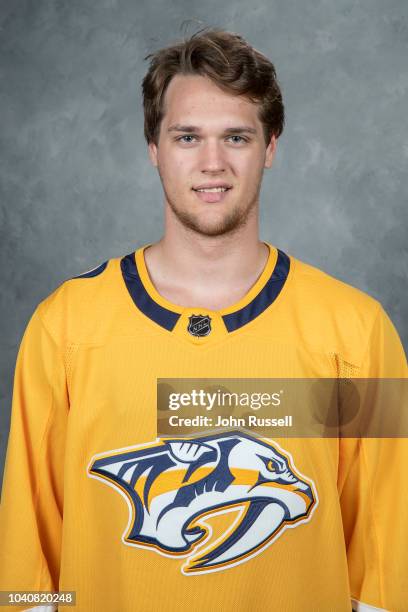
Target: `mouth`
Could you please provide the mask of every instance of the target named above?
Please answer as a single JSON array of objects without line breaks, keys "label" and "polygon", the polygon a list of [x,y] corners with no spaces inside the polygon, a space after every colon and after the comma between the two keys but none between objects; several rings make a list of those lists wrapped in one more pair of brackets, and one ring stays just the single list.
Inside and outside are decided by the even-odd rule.
[{"label": "mouth", "polygon": [[219,202],[225,199],[228,192],[233,188],[226,186],[220,186],[218,187],[209,187],[193,188],[193,190],[202,201],[210,203]]}]

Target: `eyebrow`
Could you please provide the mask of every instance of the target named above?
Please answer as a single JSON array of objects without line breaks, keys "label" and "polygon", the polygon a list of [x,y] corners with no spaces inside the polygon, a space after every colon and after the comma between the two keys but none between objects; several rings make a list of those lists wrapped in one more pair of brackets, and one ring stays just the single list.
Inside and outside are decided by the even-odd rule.
[{"label": "eyebrow", "polygon": [[[191,133],[195,132],[199,133],[201,130],[198,126],[188,125],[174,124],[168,128],[167,132],[182,132]],[[248,133],[255,134],[258,132],[255,128],[248,126],[237,126],[235,127],[226,128],[224,131],[225,134],[234,134],[246,132]]]}]

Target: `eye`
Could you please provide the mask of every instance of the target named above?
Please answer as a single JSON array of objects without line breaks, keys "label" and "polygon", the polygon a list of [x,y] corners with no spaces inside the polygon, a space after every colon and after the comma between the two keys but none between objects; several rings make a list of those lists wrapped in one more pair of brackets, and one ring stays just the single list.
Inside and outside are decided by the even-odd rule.
[{"label": "eye", "polygon": [[270,472],[276,471],[276,467],[277,467],[274,461],[270,459],[270,460],[267,461],[266,466],[269,471],[272,471]]},{"label": "eye", "polygon": [[229,137],[232,138],[240,139],[239,143],[240,142],[247,142],[249,141],[245,138],[241,136],[237,135],[233,135]]},{"label": "eye", "polygon": [[176,140],[179,141],[188,143],[192,141],[186,141],[182,139],[189,138],[195,138],[194,136],[187,134],[189,135],[185,135],[177,138]]}]

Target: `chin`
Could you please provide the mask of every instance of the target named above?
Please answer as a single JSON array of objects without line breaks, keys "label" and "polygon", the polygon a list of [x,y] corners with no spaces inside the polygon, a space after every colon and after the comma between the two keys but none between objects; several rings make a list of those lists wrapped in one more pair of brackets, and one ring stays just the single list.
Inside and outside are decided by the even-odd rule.
[{"label": "chin", "polygon": [[233,229],[222,226],[219,226],[215,227],[196,227],[195,229],[196,233],[200,234],[200,235],[209,237],[213,237],[225,235],[231,232],[232,230]]},{"label": "chin", "polygon": [[185,226],[204,236],[219,236],[229,234],[235,231],[245,223],[245,219],[240,218],[224,217],[216,220],[215,218],[213,222],[206,221],[202,222],[198,219],[181,220]]},{"label": "chin", "polygon": [[250,213],[251,207],[245,209],[229,207],[222,210],[219,203],[205,205],[205,210],[202,209],[194,213],[190,210],[176,206],[174,200],[168,199],[169,205],[173,213],[181,224],[185,227],[203,236],[220,236],[234,232],[245,224]]}]

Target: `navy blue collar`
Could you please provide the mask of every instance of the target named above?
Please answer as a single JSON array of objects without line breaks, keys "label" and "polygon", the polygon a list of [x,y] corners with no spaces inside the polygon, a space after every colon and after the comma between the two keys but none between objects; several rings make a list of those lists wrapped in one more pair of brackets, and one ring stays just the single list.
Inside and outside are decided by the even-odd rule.
[{"label": "navy blue collar", "polygon": [[[277,248],[277,260],[271,275],[261,290],[247,305],[236,311],[221,316],[229,333],[242,327],[254,319],[273,303],[281,291],[287,279],[290,267],[290,259],[288,255]],[[177,312],[167,309],[155,301],[150,295],[143,284],[136,265],[135,252],[132,252],[122,258],[120,264],[124,282],[137,308],[152,320],[165,329],[172,331],[181,315]]]}]

